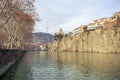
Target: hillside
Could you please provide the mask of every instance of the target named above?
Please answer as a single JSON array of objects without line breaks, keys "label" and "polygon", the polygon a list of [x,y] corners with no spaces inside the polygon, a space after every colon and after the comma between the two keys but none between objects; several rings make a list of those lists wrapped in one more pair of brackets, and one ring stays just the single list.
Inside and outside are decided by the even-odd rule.
[{"label": "hillside", "polygon": [[42,44],[47,43],[49,43],[53,41],[53,35],[51,34],[39,32],[35,33],[33,33],[33,42],[36,43]]}]

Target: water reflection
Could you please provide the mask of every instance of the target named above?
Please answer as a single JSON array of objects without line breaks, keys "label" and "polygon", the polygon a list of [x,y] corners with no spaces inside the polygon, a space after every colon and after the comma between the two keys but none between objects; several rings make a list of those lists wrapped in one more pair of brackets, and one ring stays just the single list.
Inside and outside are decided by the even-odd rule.
[{"label": "water reflection", "polygon": [[52,53],[51,56],[54,60],[55,62],[56,60],[56,64],[60,64],[64,66],[70,67],[71,69],[74,68],[73,71],[74,69],[76,73],[77,71],[80,75],[84,76],[83,80],[86,77],[90,79],[91,80],[93,80],[93,79],[90,78],[95,78],[94,80],[96,80],[96,79],[100,80],[98,79],[103,80],[103,79],[106,80],[119,80],[120,78],[120,59],[119,61],[120,55],[118,54],[102,53]]},{"label": "water reflection", "polygon": [[41,52],[35,51],[37,52],[31,52],[25,55],[23,59],[21,61],[14,65],[14,67],[4,76],[2,80],[120,80],[120,54],[104,53],[76,53],[72,52],[52,53]]}]

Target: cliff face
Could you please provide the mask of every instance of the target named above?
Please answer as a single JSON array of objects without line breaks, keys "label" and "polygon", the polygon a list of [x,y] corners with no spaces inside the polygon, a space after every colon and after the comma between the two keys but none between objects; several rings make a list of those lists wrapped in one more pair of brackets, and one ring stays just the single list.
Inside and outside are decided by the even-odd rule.
[{"label": "cliff face", "polygon": [[51,46],[51,51],[72,51],[87,52],[120,52],[120,27],[114,27],[112,28],[111,28],[104,30],[99,29],[94,31],[85,32],[80,34],[81,35],[75,36],[71,36],[65,37],[60,41],[54,41]]}]

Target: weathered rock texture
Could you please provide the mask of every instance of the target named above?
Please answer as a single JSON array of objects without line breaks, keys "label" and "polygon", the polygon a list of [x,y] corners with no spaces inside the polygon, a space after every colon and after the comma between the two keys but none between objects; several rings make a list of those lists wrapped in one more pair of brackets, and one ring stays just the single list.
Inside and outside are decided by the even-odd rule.
[{"label": "weathered rock texture", "polygon": [[71,36],[65,37],[60,41],[54,41],[51,46],[51,49],[49,50],[54,51],[71,51],[86,52],[120,52],[120,27],[112,27],[114,28],[110,28],[105,30],[100,29],[93,31],[86,32],[79,34],[81,35],[75,36]]}]

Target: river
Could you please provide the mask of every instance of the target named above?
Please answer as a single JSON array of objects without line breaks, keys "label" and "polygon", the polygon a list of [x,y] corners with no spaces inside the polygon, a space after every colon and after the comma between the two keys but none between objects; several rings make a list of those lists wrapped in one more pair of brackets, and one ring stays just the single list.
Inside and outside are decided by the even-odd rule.
[{"label": "river", "polygon": [[32,52],[28,52],[22,59],[12,66],[12,68],[5,74],[1,80],[120,80],[120,54],[116,53],[83,53],[69,52],[51,53],[36,51],[30,51]]}]

